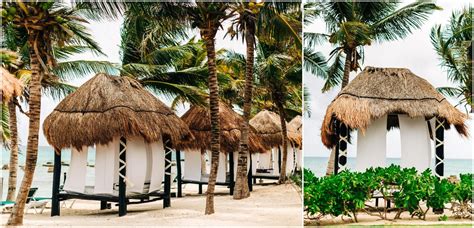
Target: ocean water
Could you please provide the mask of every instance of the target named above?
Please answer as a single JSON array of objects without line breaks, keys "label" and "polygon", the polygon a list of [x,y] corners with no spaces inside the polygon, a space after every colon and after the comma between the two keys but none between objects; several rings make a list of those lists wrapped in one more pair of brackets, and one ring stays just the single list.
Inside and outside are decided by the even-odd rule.
[{"label": "ocean water", "polygon": [[[455,175],[459,175],[461,173],[474,173],[473,160],[469,159],[444,159],[444,166],[445,176]],[[314,172],[316,176],[324,176],[326,172],[327,163],[328,161],[328,157],[309,157],[305,156],[304,159],[304,167],[309,169]],[[400,165],[400,158],[387,158],[387,167],[391,164]],[[356,159],[352,157],[349,157],[347,163],[348,169],[355,169],[355,165]],[[434,170],[434,160],[433,160],[431,169]]]}]

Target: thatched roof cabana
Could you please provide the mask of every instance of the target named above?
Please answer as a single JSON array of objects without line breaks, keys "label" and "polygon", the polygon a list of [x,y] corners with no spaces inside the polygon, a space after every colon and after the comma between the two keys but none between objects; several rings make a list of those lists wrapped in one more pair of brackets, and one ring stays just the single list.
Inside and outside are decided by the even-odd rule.
[{"label": "thatched roof cabana", "polygon": [[288,131],[288,137],[291,142],[291,143],[300,148],[301,148],[302,144],[302,119],[300,115],[299,115],[295,117],[288,123],[287,127]]},{"label": "thatched roof cabana", "polygon": [[324,145],[330,148],[334,146],[336,142],[336,134],[332,126],[332,120],[337,119],[346,125],[351,129],[357,129],[364,131],[368,127],[371,122],[388,114],[405,114],[412,118],[421,117],[428,119],[435,117],[446,119],[446,129],[452,124],[460,134],[467,136],[468,134],[465,124],[468,115],[466,115],[454,107],[426,80],[413,74],[410,70],[402,68],[381,68],[367,67],[348,84],[337,96],[328,107],[326,113],[321,130],[322,141]]},{"label": "thatched roof cabana", "polygon": [[[211,130],[210,113],[209,108],[200,106],[192,106],[181,118],[188,126],[195,139],[178,144],[181,149],[203,149],[210,150],[211,140]],[[219,110],[220,118],[220,127],[221,133],[220,137],[221,151],[226,153],[239,151],[241,135],[240,129],[244,121],[243,117],[238,114],[225,104],[220,102]],[[267,149],[261,138],[255,134],[255,129],[250,128],[249,143],[249,148],[252,153],[265,153]]]},{"label": "thatched roof cabana", "polygon": [[257,133],[262,139],[266,146],[271,148],[276,147],[282,145],[282,130],[279,115],[273,112],[267,110],[263,110],[253,117],[250,121],[250,125],[255,128]]},{"label": "thatched roof cabana", "polygon": [[1,85],[2,101],[6,103],[7,102],[12,98],[12,97],[21,95],[22,89],[22,83],[9,72],[9,71],[2,67],[0,67],[1,77]]},{"label": "thatched roof cabana", "polygon": [[128,77],[111,76],[101,73],[95,76],[61,101],[51,114],[45,119],[43,127],[46,138],[51,145],[59,149],[71,147],[79,148],[96,144],[105,144],[111,141],[116,137],[126,137],[136,136],[143,137],[146,142],[158,141],[163,135],[165,139],[170,139],[173,145],[182,140],[188,140],[192,137],[186,124],[169,108],[141,86],[139,82]]}]

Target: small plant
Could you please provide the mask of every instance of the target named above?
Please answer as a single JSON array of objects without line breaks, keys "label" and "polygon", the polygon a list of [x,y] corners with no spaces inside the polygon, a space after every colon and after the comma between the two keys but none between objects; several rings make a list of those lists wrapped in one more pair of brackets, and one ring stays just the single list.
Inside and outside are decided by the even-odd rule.
[{"label": "small plant", "polygon": [[447,221],[448,220],[448,216],[447,215],[443,215],[439,217],[438,220],[439,221]]}]

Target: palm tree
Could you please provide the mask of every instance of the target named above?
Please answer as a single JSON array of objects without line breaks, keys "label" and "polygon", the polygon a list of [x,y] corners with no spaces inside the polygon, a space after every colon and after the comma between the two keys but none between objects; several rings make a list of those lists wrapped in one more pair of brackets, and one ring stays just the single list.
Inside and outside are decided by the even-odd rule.
[{"label": "palm tree", "polygon": [[182,28],[193,29],[199,29],[201,38],[204,42],[206,49],[208,74],[209,103],[211,120],[211,147],[212,157],[211,168],[207,192],[205,214],[214,214],[214,192],[217,175],[219,151],[220,151],[220,135],[219,112],[219,90],[217,73],[216,68],[216,60],[215,37],[217,32],[222,26],[223,21],[233,16],[233,12],[229,12],[229,4],[220,2],[206,3],[198,1],[199,2],[179,3],[165,3],[155,4],[149,8],[150,11],[149,18],[153,23],[153,29],[144,36],[148,38],[143,41],[142,47],[146,49],[149,43],[160,43],[155,40],[161,41],[158,37],[170,37],[168,33],[162,31],[176,31]]},{"label": "palm tree", "polygon": [[463,10],[453,12],[447,26],[443,27],[439,25],[434,26],[431,31],[431,41],[440,59],[442,68],[446,69],[447,73],[448,79],[457,84],[457,87],[442,87],[437,89],[445,95],[461,98],[459,104],[464,104],[465,107],[470,105],[470,112],[474,113],[474,105],[472,95],[472,24],[474,11],[472,6],[470,6],[462,9]]},{"label": "palm tree", "polygon": [[27,46],[31,76],[28,89],[29,93],[29,128],[24,177],[17,196],[15,205],[8,221],[8,225],[21,225],[23,222],[23,214],[28,192],[31,186],[37,159],[39,126],[39,121],[41,101],[41,87],[42,79],[49,76],[54,77],[51,69],[58,65],[52,48],[56,45],[60,47],[70,44],[75,45],[85,45],[100,50],[96,43],[92,40],[82,24],[85,20],[81,18],[75,10],[58,3],[51,2],[39,3],[18,1],[14,3],[11,2],[2,4],[2,15],[4,19],[1,24],[27,35],[26,36]]},{"label": "palm tree", "polygon": [[[328,34],[320,33],[305,33],[306,42],[314,44],[324,40],[329,42],[336,47],[331,51],[329,59],[332,61],[325,76],[326,82],[323,88],[323,92],[329,90],[340,83],[342,90],[349,82],[349,75],[351,71],[357,71],[360,67],[360,63],[363,58],[364,52],[364,46],[370,45],[374,42],[392,41],[405,38],[415,29],[419,29],[433,11],[441,9],[430,1],[418,1],[399,8],[401,2],[355,2],[332,1],[314,4],[308,10],[312,13],[309,20],[319,17],[325,20]],[[328,163],[327,174],[333,173],[335,150],[333,149]]]}]

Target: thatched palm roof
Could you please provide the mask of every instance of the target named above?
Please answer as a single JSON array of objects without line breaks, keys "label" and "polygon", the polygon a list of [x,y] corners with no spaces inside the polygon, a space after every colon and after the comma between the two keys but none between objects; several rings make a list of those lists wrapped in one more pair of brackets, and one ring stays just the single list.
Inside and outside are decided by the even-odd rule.
[{"label": "thatched palm roof", "polygon": [[21,95],[22,89],[22,83],[9,72],[9,71],[2,67],[0,67],[1,79],[1,93],[2,101],[6,103],[7,102],[14,96],[18,96]]},{"label": "thatched palm roof", "polygon": [[267,110],[263,110],[253,117],[250,121],[250,125],[255,128],[257,133],[262,139],[266,146],[271,148],[276,147],[282,145],[282,130],[279,115],[273,112]]},{"label": "thatched palm roof", "polygon": [[326,113],[321,130],[322,141],[327,147],[331,147],[335,145],[335,133],[331,123],[334,118],[338,119],[347,125],[352,129],[359,129],[363,131],[368,127],[371,122],[387,114],[406,114],[412,118],[419,117],[424,117],[428,119],[438,116],[445,119],[447,123],[446,128],[453,124],[460,134],[467,136],[468,134],[465,124],[468,115],[466,115],[454,107],[426,80],[413,74],[410,70],[402,68],[382,68],[366,67],[363,71],[352,80],[337,96],[328,107]]},{"label": "thatched palm roof", "polygon": [[[193,135],[195,140],[186,141],[179,144],[179,147],[183,149],[196,149],[200,150],[203,149],[210,150],[211,140],[211,125],[209,108],[200,106],[192,106],[181,118],[188,126]],[[220,118],[220,130],[221,134],[220,137],[221,151],[225,153],[239,151],[241,135],[241,127],[244,122],[243,117],[238,114],[225,104],[220,102],[219,110]],[[255,134],[255,130],[251,126],[249,137],[249,148],[252,153],[265,153],[267,150],[261,138]]]},{"label": "thatched palm roof", "polygon": [[186,140],[192,137],[186,124],[169,108],[141,86],[137,81],[128,77],[112,76],[100,73],[95,76],[61,101],[51,114],[45,120],[43,125],[45,137],[51,145],[60,149],[70,147],[80,148],[85,145],[90,146],[97,144],[105,144],[111,141],[116,137],[124,137],[137,136],[142,137],[148,142],[158,141],[163,136],[166,140],[170,139],[173,145],[182,140]]},{"label": "thatched palm roof", "polygon": [[302,144],[302,119],[300,115],[299,115],[295,117],[288,123],[287,127],[288,131],[288,137],[292,144],[297,146],[297,147],[301,148]]}]

